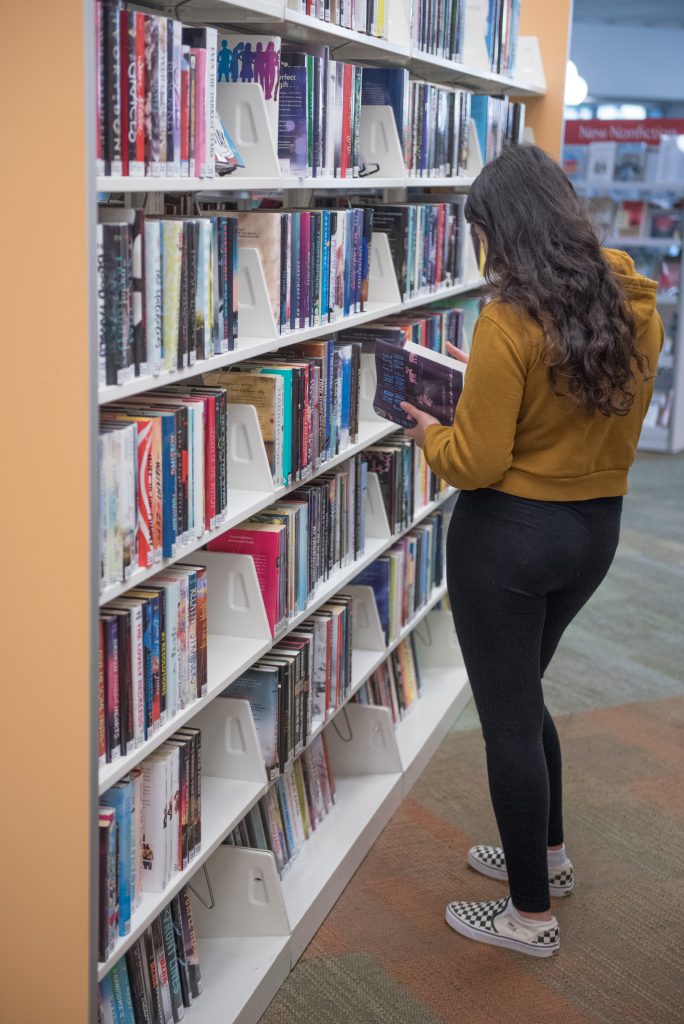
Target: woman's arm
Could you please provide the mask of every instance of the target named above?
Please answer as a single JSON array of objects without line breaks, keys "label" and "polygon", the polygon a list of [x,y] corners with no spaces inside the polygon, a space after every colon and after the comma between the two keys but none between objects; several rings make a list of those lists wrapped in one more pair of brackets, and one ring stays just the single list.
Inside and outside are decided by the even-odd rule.
[{"label": "woman's arm", "polygon": [[467,490],[491,486],[500,481],[511,464],[516,427],[525,383],[526,367],[512,339],[485,311],[477,321],[463,391],[458,403],[454,423],[450,428],[431,423],[424,432],[424,450],[427,461],[433,471],[453,486]]}]

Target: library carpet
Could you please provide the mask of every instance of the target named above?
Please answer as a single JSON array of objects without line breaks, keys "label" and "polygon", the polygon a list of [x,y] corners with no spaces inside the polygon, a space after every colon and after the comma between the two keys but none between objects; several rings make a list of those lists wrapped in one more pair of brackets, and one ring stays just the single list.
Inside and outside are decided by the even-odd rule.
[{"label": "library carpet", "polygon": [[562,945],[560,956],[540,961],[469,942],[454,934],[443,921],[444,904],[452,898],[496,899],[506,892],[504,885],[471,872],[464,864],[467,848],[477,842],[495,842],[497,836],[487,793],[482,739],[473,709],[467,709],[374,846],[267,1011],[260,1024],[545,1024],[681,1024],[683,1003],[684,809],[684,637],[681,596],[684,591],[684,459],[641,455],[631,475],[631,497],[626,501],[620,547],[611,575],[566,634],[546,680],[547,699],[557,722],[564,751],[568,849],[576,864],[577,890],[569,899],[552,901],[561,925]]}]

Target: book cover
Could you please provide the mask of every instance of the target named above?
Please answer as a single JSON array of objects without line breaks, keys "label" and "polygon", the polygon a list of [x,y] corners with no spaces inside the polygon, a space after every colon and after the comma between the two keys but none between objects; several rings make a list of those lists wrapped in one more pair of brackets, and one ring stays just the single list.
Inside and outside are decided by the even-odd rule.
[{"label": "book cover", "polygon": [[190,990],[193,998],[197,998],[202,992],[202,980],[199,959],[198,943],[194,925],[190,889],[186,886],[181,890],[180,897],[181,913],[185,948],[187,956]]},{"label": "book cover", "polygon": [[615,164],[617,143],[613,142],[591,142],[588,147],[589,151],[587,161],[586,181],[593,185],[606,185],[612,183]]},{"label": "book cover", "polygon": [[218,34],[216,63],[217,75],[217,108],[230,127],[230,107],[222,94],[222,82],[256,83],[260,85],[264,94],[274,146],[278,146],[278,106],[280,90],[280,67],[281,39],[276,36],[252,35],[230,31]]},{"label": "book cover", "polygon": [[276,325],[280,322],[280,215],[276,213],[262,212],[239,212],[238,217],[238,248],[254,248],[259,252],[274,321]]},{"label": "book cover", "polygon": [[275,777],[278,769],[279,691],[279,672],[277,667],[257,663],[230,686],[225,695],[232,698],[247,699],[250,703],[261,750],[269,778]]},{"label": "book cover", "polygon": [[377,384],[373,404],[377,414],[404,427],[411,427],[415,423],[400,407],[401,402],[407,402],[437,418],[444,425],[452,425],[457,402],[462,390],[465,365],[409,342],[402,349],[379,339],[376,343],[375,357]]},{"label": "book cover", "polygon": [[278,121],[278,156],[283,175],[295,174],[301,176],[311,175],[312,171],[308,159],[307,76],[306,55],[297,53],[283,53],[280,75],[280,91]]},{"label": "book cover", "polygon": [[613,172],[613,180],[619,182],[641,182],[645,181],[647,154],[647,145],[644,141],[634,143],[618,143],[615,147],[615,156]]}]

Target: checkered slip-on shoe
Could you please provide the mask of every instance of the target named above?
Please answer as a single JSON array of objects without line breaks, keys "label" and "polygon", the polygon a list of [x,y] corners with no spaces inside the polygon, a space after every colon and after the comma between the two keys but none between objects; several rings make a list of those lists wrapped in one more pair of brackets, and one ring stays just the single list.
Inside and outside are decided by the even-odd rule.
[{"label": "checkered slip-on shoe", "polygon": [[466,937],[483,943],[511,949],[530,956],[547,958],[556,954],[560,948],[558,923],[555,918],[545,921],[523,921],[514,913],[509,897],[498,901],[478,902],[455,901],[447,905],[445,917],[447,924],[458,933]]},{"label": "checkered slip-on shoe", "polygon": [[[468,864],[479,873],[507,882],[508,877],[503,849],[497,847],[480,845],[470,848],[467,857]],[[549,891],[552,896],[559,897],[568,895],[574,890],[574,869],[571,861],[567,858],[565,863],[559,867],[550,868],[549,881]]]}]

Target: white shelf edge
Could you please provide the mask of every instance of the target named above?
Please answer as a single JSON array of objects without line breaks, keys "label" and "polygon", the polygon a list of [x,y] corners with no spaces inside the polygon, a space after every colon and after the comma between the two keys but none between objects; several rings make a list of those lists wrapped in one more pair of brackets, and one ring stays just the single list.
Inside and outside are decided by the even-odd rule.
[{"label": "white shelf edge", "polygon": [[[373,421],[359,421],[359,438],[342,451],[323,463],[304,479],[296,481],[289,485],[280,487],[268,492],[256,491],[232,491],[242,497],[242,504],[239,510],[228,515],[224,522],[212,530],[205,531],[201,537],[195,538],[182,547],[175,556],[164,559],[152,567],[136,570],[129,579],[106,588],[99,596],[99,606],[101,607],[132,589],[139,586],[165,569],[188,557],[195,551],[258,512],[305,484],[310,482],[364,449],[400,429],[396,424],[378,420],[377,426]],[[253,494],[254,500],[248,503],[243,496]]]},{"label": "white shelf edge", "polygon": [[[206,694],[189,705],[167,722],[150,737],[124,757],[106,765],[100,770],[98,793],[102,793],[141,762],[203,708],[212,701],[238,677],[300,624],[339,590],[350,583],[362,570],[431,513],[441,506],[454,491],[450,490],[418,511],[408,528],[386,540],[367,538],[366,549],[362,558],[332,573],[330,579],[320,586],[315,596],[305,609],[288,622],[286,629],[272,640],[260,641],[254,640],[254,650],[239,663],[217,672],[210,670]],[[211,633],[207,641],[211,646]]]},{"label": "white shelf edge", "polygon": [[474,179],[461,176],[417,178],[409,175],[398,177],[383,177],[368,175],[347,178],[286,176],[264,178],[245,176],[240,178],[220,177],[214,179],[150,177],[133,178],[121,176],[117,177],[101,176],[97,178],[96,191],[103,194],[154,192],[205,192],[218,194],[236,192],[288,191],[297,189],[345,191],[376,189],[397,189],[409,187],[451,187],[459,189],[468,189]]},{"label": "white shelf edge", "polygon": [[461,666],[454,666],[453,671],[438,668],[422,669],[423,689],[419,697],[410,707],[405,717],[396,724],[395,733],[402,763],[405,795],[410,791],[458,715],[464,708],[470,697],[470,688],[466,670]]},{"label": "white shelf edge", "polygon": [[410,309],[479,289],[487,283],[482,277],[471,281],[461,282],[434,290],[398,303],[367,303],[367,308],[364,312],[343,317],[330,323],[282,334],[275,338],[238,337],[236,349],[198,362],[193,366],[181,370],[164,371],[158,375],[135,378],[127,384],[101,387],[98,392],[98,404],[104,405],[186,380],[215,369],[220,369],[260,355],[266,355],[288,346],[338,333]]},{"label": "white shelf edge", "polygon": [[[290,935],[260,937],[198,938],[199,955],[203,986],[202,993],[185,1012],[184,1021],[189,1024],[254,1024],[262,1015],[291,971]],[[230,1007],[230,1017],[225,1016]]]},{"label": "white shelf edge", "polygon": [[671,248],[677,248],[681,249],[683,244],[681,239],[672,239],[632,236],[623,238],[617,237],[610,237],[605,239],[603,243],[605,247],[618,249],[631,248],[636,248],[662,250],[667,250]]},{"label": "white shelf edge", "polygon": [[[140,936],[148,926],[204,863],[231,830],[267,790],[265,784],[224,779],[204,776],[202,780],[202,846],[200,851],[184,870],[176,872],[167,888],[159,893],[143,893],[143,902],[133,913],[129,934],[119,937],[113,950],[105,962],[98,963],[98,980],[102,979]],[[244,790],[244,794],[237,798],[233,807],[223,820],[224,824],[218,824],[219,811],[229,799],[231,790]]]}]

